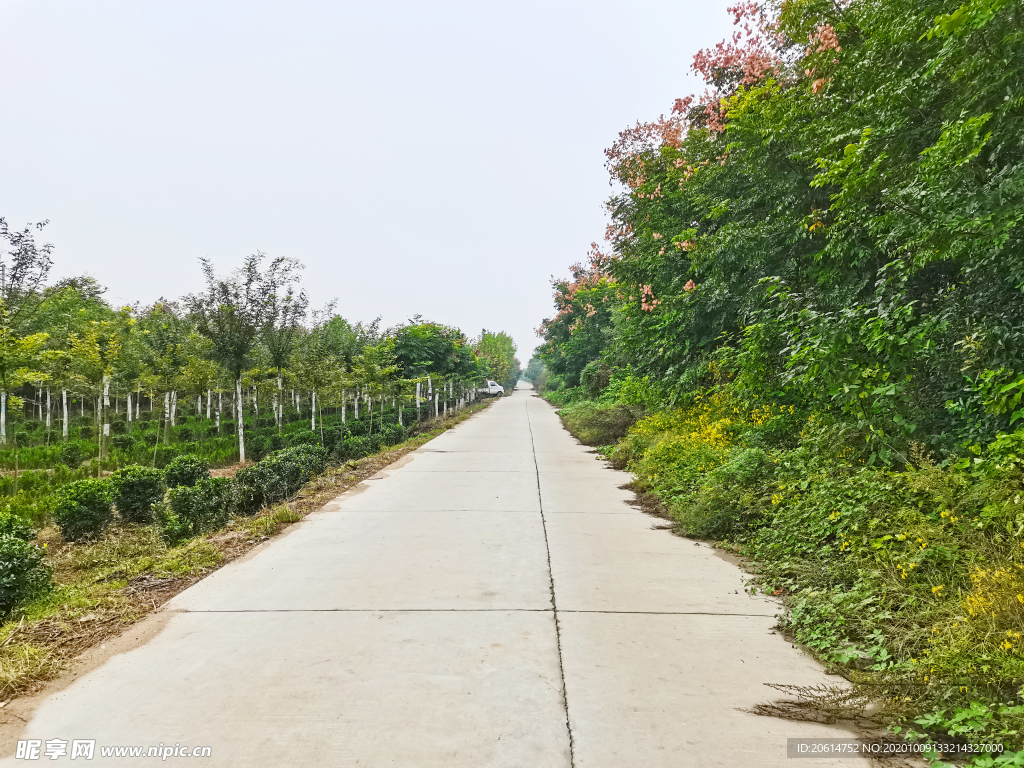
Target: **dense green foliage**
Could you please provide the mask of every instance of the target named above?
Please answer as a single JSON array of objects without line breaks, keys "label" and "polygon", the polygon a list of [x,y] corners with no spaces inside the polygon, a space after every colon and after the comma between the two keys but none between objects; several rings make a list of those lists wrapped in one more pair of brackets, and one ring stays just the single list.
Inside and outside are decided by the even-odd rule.
[{"label": "dense green foliage", "polygon": [[19,604],[48,590],[51,585],[51,571],[44,563],[42,549],[18,536],[0,533],[0,614],[5,616]]},{"label": "dense green foliage", "polygon": [[156,468],[134,465],[129,465],[114,472],[109,479],[113,490],[113,500],[120,518],[128,522],[139,523],[152,522],[152,507],[163,499],[166,487],[164,473]]},{"label": "dense green foliage", "polygon": [[484,378],[493,379],[503,386],[506,391],[510,393],[515,387],[521,375],[520,365],[516,356],[516,345],[507,333],[494,333],[484,330],[481,335],[474,343],[474,353],[481,364],[481,370]]},{"label": "dense green foliage", "polygon": [[590,260],[554,285],[557,314],[543,324],[539,355],[550,371],[543,387],[574,431],[593,444],[614,444],[626,427],[613,428],[618,408],[646,414],[607,452],[637,475],[640,488],[657,494],[684,534],[719,539],[754,559],[757,587],[785,598],[787,631],[846,675],[901,728],[1024,747],[1024,429],[1024,237],[1024,19],[1020,3],[856,0],[840,5],[812,1],[736,6],[737,37],[694,57],[709,87],[703,97],[680,99],[668,117],[624,131],[608,153],[608,167],[620,190],[610,202],[609,253],[592,250]]},{"label": "dense green foliage", "polygon": [[253,515],[265,506],[287,498],[312,477],[326,468],[326,450],[312,446],[299,446],[274,453],[253,466],[241,469],[235,476],[235,510],[238,515]]},{"label": "dense green foliage", "polygon": [[12,536],[27,541],[32,541],[35,537],[35,533],[33,527],[24,517],[13,512],[8,509],[0,511],[0,536]]},{"label": "dense green foliage", "polygon": [[102,533],[113,519],[113,495],[110,483],[106,480],[96,479],[86,479],[72,482],[58,490],[54,511],[54,518],[64,538],[69,541],[78,541],[93,538]]},{"label": "dense green foliage", "polygon": [[166,485],[170,488],[196,485],[200,480],[209,476],[210,466],[202,457],[189,454],[178,455],[169,463],[164,471]]},{"label": "dense green foliage", "polygon": [[159,521],[165,537],[169,543],[175,544],[183,540],[223,526],[230,519],[233,484],[231,479],[204,476],[191,483],[168,487],[167,505],[159,510]]}]

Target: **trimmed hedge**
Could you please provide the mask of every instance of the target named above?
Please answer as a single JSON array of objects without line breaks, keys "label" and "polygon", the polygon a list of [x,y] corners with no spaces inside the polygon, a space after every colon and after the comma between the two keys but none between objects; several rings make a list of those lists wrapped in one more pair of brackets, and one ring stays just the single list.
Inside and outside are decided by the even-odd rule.
[{"label": "trimmed hedge", "polygon": [[165,477],[168,488],[173,488],[181,486],[194,486],[201,480],[209,477],[209,464],[204,458],[191,454],[183,454],[173,459],[167,466],[165,472]]},{"label": "trimmed hedge", "polygon": [[3,534],[0,537],[0,614],[6,615],[19,604],[48,590],[52,586],[51,571],[44,562],[42,549],[18,536]]},{"label": "trimmed hedge", "polygon": [[130,465],[116,471],[111,475],[110,480],[113,490],[113,499],[120,517],[128,522],[147,523],[153,521],[152,506],[163,499],[165,487],[164,472],[159,469],[137,465]]},{"label": "trimmed hedge", "polygon": [[[159,445],[154,447],[154,463],[155,467],[162,469],[166,468],[178,455],[178,449],[171,445]],[[158,439],[158,436],[154,434],[153,437]]]},{"label": "trimmed hedge", "polygon": [[173,543],[195,536],[205,531],[214,530],[226,524],[231,514],[232,484],[231,479],[204,477],[193,485],[182,485],[168,489],[168,502],[160,507],[160,522],[165,538]]},{"label": "trimmed hedge", "polygon": [[69,442],[61,446],[59,453],[59,460],[68,467],[74,469],[80,466],[85,457],[85,453],[77,443]]},{"label": "trimmed hedge", "polygon": [[327,468],[327,452],[319,446],[300,445],[273,453],[252,466],[241,469],[234,475],[234,510],[236,514],[248,516],[256,513],[264,506],[283,500],[296,492],[310,479]]},{"label": "trimmed hedge", "polygon": [[58,491],[54,517],[64,539],[70,541],[80,541],[98,536],[110,523],[113,516],[112,502],[113,496],[111,485],[107,480],[97,479],[86,479],[70,483]]}]

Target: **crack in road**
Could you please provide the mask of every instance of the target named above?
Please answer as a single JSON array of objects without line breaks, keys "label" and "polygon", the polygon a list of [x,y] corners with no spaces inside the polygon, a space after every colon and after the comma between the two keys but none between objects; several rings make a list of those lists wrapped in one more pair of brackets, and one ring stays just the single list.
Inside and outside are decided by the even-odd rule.
[{"label": "crack in road", "polygon": [[559,667],[562,685],[562,693],[566,719],[565,723],[569,741],[570,763],[570,768],[575,768],[575,745],[569,712],[569,707],[562,651],[561,634],[551,559],[551,554],[540,483],[540,473],[537,461],[537,454],[530,416],[529,405],[532,398],[527,397],[524,401],[531,444],[531,448],[536,476],[538,501],[543,529],[549,576],[552,610],[555,625]]}]

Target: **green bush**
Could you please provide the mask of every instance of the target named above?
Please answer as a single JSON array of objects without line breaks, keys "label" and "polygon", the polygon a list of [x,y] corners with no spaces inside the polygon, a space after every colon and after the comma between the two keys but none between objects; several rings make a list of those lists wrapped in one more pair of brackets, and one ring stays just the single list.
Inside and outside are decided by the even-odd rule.
[{"label": "green bush", "polygon": [[[30,533],[33,528],[40,528],[51,522],[54,498],[49,488],[31,491],[19,490],[16,494],[3,498],[0,502],[0,517],[9,517],[22,522],[29,527],[29,534],[25,538],[30,541],[35,535]],[[0,524],[0,533],[14,531]]]},{"label": "green bush", "polygon": [[116,449],[124,451],[130,451],[134,446],[136,442],[135,438],[133,436],[124,434],[116,434],[111,439],[111,445]]},{"label": "green bush", "polygon": [[308,446],[298,446],[276,452],[253,465],[238,471],[234,478],[234,510],[236,514],[249,516],[256,513],[263,507],[289,497],[300,489],[306,482],[326,468],[326,451],[320,447]]},{"label": "green bush", "polygon": [[84,452],[78,444],[73,442],[68,442],[61,446],[59,453],[59,460],[64,464],[70,468],[77,468],[85,458]]},{"label": "green bush", "polygon": [[[178,456],[179,452],[176,447],[168,445],[159,445],[155,447],[153,454],[155,467],[161,469],[165,468]],[[156,435],[152,435],[153,439],[158,439]],[[152,446],[156,443],[150,443]]]},{"label": "green bush", "polygon": [[564,407],[559,414],[572,434],[584,444],[597,446],[610,445],[624,437],[637,418],[635,411],[629,407],[621,405],[605,405],[590,401]]},{"label": "green bush", "polygon": [[258,434],[253,434],[245,436],[245,444],[247,457],[255,461],[261,460],[269,451],[269,442],[267,438]]},{"label": "green bush", "polygon": [[195,536],[205,531],[214,530],[224,525],[230,517],[232,494],[232,483],[230,479],[205,477],[201,479],[193,485],[183,485],[169,488],[167,504],[161,506],[159,516],[161,525],[165,538],[172,543]]},{"label": "green bush", "polygon": [[152,522],[152,506],[162,500],[165,490],[164,473],[159,469],[137,465],[130,465],[116,471],[111,475],[110,480],[113,490],[113,499],[120,517],[128,522],[143,523]]},{"label": "green bush", "polygon": [[54,514],[56,522],[64,538],[69,541],[78,541],[96,537],[110,524],[113,515],[112,506],[112,490],[109,481],[98,479],[87,479],[73,482],[58,491]]},{"label": "green bush", "polygon": [[292,447],[300,445],[318,445],[321,441],[319,432],[307,429],[295,431],[288,435],[288,445]]},{"label": "green bush", "polygon": [[19,604],[48,590],[52,586],[51,571],[43,561],[43,550],[20,537],[3,533],[0,537],[0,614],[6,615]]},{"label": "green bush", "polygon": [[585,366],[581,373],[581,384],[587,391],[591,397],[597,398],[608,386],[611,380],[612,374],[612,369],[605,363],[601,361],[592,361]]},{"label": "green bush", "polygon": [[36,536],[32,526],[28,521],[6,509],[0,510],[0,537],[12,536],[25,541],[30,541]]},{"label": "green bush", "polygon": [[206,460],[193,454],[184,454],[173,459],[166,468],[165,475],[167,486],[171,488],[182,486],[192,486],[197,484],[200,480],[209,476],[209,465]]},{"label": "green bush", "polygon": [[381,432],[381,441],[384,446],[394,446],[404,441],[407,437],[407,430],[403,427],[397,424],[392,424],[385,427]]},{"label": "green bush", "polygon": [[370,450],[370,441],[367,437],[351,436],[336,443],[332,453],[333,457],[338,461],[352,461],[363,457],[369,454]]}]

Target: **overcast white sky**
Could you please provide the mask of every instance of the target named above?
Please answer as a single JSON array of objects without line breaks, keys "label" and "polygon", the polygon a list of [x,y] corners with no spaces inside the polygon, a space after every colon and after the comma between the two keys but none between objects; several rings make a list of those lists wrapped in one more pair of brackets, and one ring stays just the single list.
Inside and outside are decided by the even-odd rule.
[{"label": "overcast white sky", "polygon": [[482,328],[511,332],[525,364],[538,340],[532,331],[551,311],[550,275],[562,275],[604,232],[603,202],[610,193],[602,153],[624,126],[668,111],[674,98],[703,88],[688,69],[694,53],[731,33],[726,0],[564,0],[493,2],[380,0],[376,2],[229,0],[0,0],[0,214],[13,226],[49,218],[44,240],[55,244],[55,277],[89,273],[106,285],[115,304],[173,298],[201,287],[197,258],[207,256],[225,272],[255,250],[297,257],[306,264],[305,282],[315,305],[337,297],[339,312],[348,318],[398,323],[416,313],[477,335]]}]

